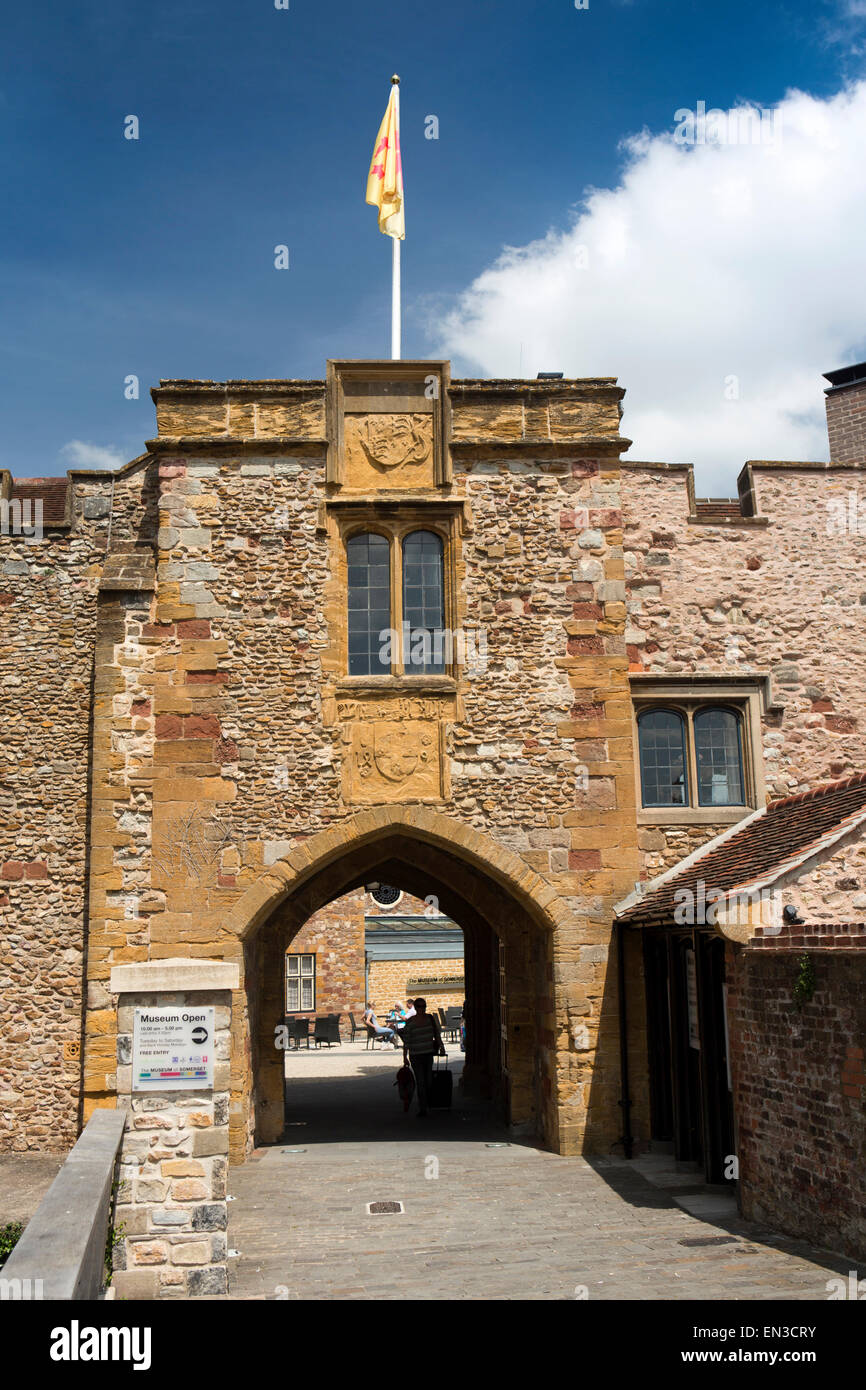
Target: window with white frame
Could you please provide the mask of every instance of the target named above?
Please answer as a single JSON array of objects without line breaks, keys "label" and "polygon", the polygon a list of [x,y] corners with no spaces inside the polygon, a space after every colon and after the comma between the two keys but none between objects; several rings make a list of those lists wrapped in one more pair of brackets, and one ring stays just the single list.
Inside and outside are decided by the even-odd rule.
[{"label": "window with white frame", "polygon": [[290,1013],[311,1011],[315,1009],[315,954],[286,954],[286,1012]]}]

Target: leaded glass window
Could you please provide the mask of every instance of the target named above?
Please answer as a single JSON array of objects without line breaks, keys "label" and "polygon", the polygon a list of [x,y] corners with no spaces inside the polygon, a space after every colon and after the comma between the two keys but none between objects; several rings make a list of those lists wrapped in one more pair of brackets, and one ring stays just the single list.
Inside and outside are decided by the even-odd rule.
[{"label": "leaded glass window", "polygon": [[366,533],[349,538],[347,545],[348,579],[348,667],[350,675],[388,675],[391,670],[391,615],[390,548],[388,540],[384,536],[374,533]]},{"label": "leaded glass window", "polygon": [[429,531],[415,531],[406,536],[403,545],[403,624],[404,640],[403,661],[406,674],[445,672],[443,546],[439,536]]},{"label": "leaded glass window", "polygon": [[638,722],[639,750],[643,806],[647,807],[662,806],[688,806],[688,794],[686,776],[686,748],[684,719],[672,710],[651,710],[641,715]]},{"label": "leaded glass window", "polygon": [[695,713],[693,718],[698,786],[698,801],[701,806],[717,805],[736,806],[745,804],[741,732],[740,721],[732,711],[718,708],[709,708]]}]

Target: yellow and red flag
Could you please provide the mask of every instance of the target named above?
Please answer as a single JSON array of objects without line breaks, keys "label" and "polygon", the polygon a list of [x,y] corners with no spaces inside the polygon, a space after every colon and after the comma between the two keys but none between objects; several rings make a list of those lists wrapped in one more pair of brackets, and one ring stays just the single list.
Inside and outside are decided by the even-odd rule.
[{"label": "yellow and red flag", "polygon": [[399,131],[399,88],[396,82],[392,86],[388,105],[378,133],[367,181],[366,202],[378,208],[378,226],[383,234],[401,240],[405,238],[402,170]]}]

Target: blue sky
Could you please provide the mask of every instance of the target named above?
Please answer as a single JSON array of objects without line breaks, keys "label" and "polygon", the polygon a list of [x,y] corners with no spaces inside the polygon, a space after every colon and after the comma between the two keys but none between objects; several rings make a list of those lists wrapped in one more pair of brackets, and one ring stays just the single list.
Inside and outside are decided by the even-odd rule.
[{"label": "blue sky", "polygon": [[[794,87],[825,102],[861,79],[866,8],[859,0],[709,5],[678,0],[595,0],[582,12],[570,0],[401,3],[295,0],[281,11],[269,0],[152,0],[144,6],[49,0],[36,6],[6,6],[0,88],[4,209],[0,264],[3,433],[0,464],[19,476],[62,472],[75,460],[134,457],[155,430],[149,389],[161,377],[320,377],[328,356],[388,356],[390,245],[363,199],[367,167],[393,71],[400,72],[407,226],[404,254],[404,356],[452,354],[455,375],[549,370],[619,375],[626,388],[640,390],[643,359],[626,350],[629,327],[593,354],[592,318],[577,348],[514,322],[513,341],[487,352],[464,296],[507,247],[530,247],[548,234],[566,235],[590,188],[617,189],[634,157],[620,143],[641,130],[669,139],[675,111],[701,101],[724,110],[745,99],[771,108]],[[825,350],[856,352],[864,343],[844,325]],[[141,400],[124,400],[123,379],[132,372],[141,379]],[[693,352],[687,306],[680,327],[684,360]],[[275,271],[273,247],[290,247],[291,269]],[[124,117],[140,119],[140,139],[123,139]],[[439,140],[425,140],[425,116],[439,117]],[[677,256],[662,269],[676,293]],[[816,398],[803,405],[814,440]],[[671,435],[678,457],[689,457],[688,442]],[[747,307],[738,331],[754,340]],[[694,329],[713,337],[705,313]]]}]

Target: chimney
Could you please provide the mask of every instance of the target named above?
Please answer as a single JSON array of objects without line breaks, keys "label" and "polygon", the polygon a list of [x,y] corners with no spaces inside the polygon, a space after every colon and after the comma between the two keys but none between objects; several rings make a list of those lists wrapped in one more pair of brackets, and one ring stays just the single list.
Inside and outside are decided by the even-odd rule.
[{"label": "chimney", "polygon": [[823,374],[832,385],[825,389],[830,461],[866,462],[866,362]]}]

